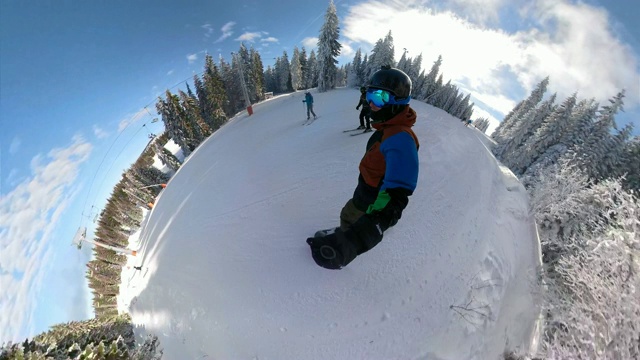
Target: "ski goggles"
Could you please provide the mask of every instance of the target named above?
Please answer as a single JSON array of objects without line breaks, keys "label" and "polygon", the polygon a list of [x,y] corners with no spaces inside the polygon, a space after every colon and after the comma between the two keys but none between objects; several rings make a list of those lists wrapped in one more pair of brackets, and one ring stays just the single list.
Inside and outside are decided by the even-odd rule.
[{"label": "ski goggles", "polygon": [[380,108],[386,105],[403,105],[408,104],[410,100],[410,95],[406,98],[400,100],[396,99],[394,95],[390,92],[386,90],[373,88],[368,88],[366,98],[368,103],[373,103],[375,106]]}]

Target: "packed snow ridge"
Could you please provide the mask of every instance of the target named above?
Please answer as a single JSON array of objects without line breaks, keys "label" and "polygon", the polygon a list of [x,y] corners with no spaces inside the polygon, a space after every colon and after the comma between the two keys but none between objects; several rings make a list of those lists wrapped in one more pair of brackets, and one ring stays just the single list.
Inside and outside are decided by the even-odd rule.
[{"label": "packed snow ridge", "polygon": [[497,359],[506,348],[530,349],[538,316],[535,273],[540,261],[539,246],[524,188],[508,170],[500,166],[487,148],[491,144],[483,134],[438,109],[417,101],[411,102],[419,117],[414,129],[421,142],[419,184],[398,224],[385,233],[382,243],[341,270],[333,271],[317,267],[304,240],[317,230],[337,226],[340,209],[353,193],[368,135],[350,136],[341,131],[358,126],[358,90],[340,89],[314,95],[317,120],[308,127],[300,91],[254,105],[254,115],[241,114],[211,136],[189,156],[157,200],[134,239],[140,255],[130,259],[130,265],[142,266],[142,270],[124,269],[120,300],[121,310],[130,313],[141,337],[148,333],[159,335],[166,359],[373,359]]}]

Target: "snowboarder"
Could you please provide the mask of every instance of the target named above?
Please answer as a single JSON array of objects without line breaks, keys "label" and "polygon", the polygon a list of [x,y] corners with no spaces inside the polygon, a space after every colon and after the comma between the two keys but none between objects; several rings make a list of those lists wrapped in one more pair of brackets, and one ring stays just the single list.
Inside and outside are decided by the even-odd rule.
[{"label": "snowboarder", "polygon": [[133,268],[136,270],[141,271],[142,270],[142,266],[134,266]]},{"label": "snowboarder", "polygon": [[[360,87],[361,94],[358,105],[357,104],[356,111],[362,106],[362,110],[360,112],[359,116],[360,126],[356,129],[364,129],[371,132],[370,123],[370,116],[371,108],[366,98],[366,87]],[[366,129],[365,126],[365,118],[366,120]]]},{"label": "snowboarder", "polygon": [[310,113],[313,114],[315,120],[316,116],[317,117],[314,111],[313,110],[313,97],[309,91],[305,91],[305,100],[302,100],[302,102],[306,103],[307,111],[307,120],[311,119],[310,118]]},{"label": "snowboarder", "polygon": [[373,74],[366,90],[366,98],[371,108],[371,124],[376,130],[368,141],[365,154],[360,163],[358,184],[351,199],[345,204],[340,215],[340,227],[334,229],[318,231],[313,237],[307,239],[314,260],[319,266],[329,269],[340,269],[375,246],[382,240],[384,232],[398,222],[417,184],[419,163],[418,158],[419,141],[411,128],[416,120],[416,112],[409,106],[411,87],[411,80],[405,73],[398,69],[386,66]]}]

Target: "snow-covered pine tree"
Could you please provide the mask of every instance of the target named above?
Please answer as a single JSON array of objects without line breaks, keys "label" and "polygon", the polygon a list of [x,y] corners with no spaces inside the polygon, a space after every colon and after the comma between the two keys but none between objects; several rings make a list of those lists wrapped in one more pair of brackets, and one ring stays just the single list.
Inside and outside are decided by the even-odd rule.
[{"label": "snow-covered pine tree", "polygon": [[613,138],[611,134],[611,130],[616,127],[615,120],[615,116],[619,110],[623,107],[624,90],[609,100],[610,105],[602,107],[595,123],[591,129],[590,134],[582,145],[576,148],[577,160],[580,167],[585,170],[588,176],[592,179],[599,180],[607,178],[611,175],[607,173],[607,169],[601,161],[609,151],[614,151],[613,146]]},{"label": "snow-covered pine tree", "polygon": [[309,64],[305,47],[303,45],[299,51],[299,55],[298,62],[300,63],[301,73],[300,85],[300,89],[305,89],[309,88],[309,72],[310,74]]},{"label": "snow-covered pine tree", "polygon": [[335,88],[336,74],[337,70],[336,66],[338,62],[337,58],[340,53],[341,45],[338,41],[339,35],[339,25],[336,7],[332,0],[330,0],[325,16],[325,21],[321,29],[318,41],[318,52],[317,56],[318,66],[318,91],[323,92]]},{"label": "snow-covered pine tree", "polygon": [[456,102],[459,96],[459,92],[456,86],[450,83],[450,81],[449,80],[448,87],[448,96],[445,101],[442,105],[438,107],[448,112],[448,108],[449,110]]},{"label": "snow-covered pine tree", "polygon": [[198,105],[198,101],[191,97],[183,91],[179,90],[179,95],[183,109],[184,107],[185,120],[184,118],[185,123],[188,123],[192,130],[193,141],[196,147],[208,137],[213,132],[211,128],[204,120],[201,116],[201,111]]},{"label": "snow-covered pine tree", "polygon": [[413,82],[416,82],[421,73],[422,54],[419,54],[415,59],[411,58],[407,61],[410,65],[407,72],[406,72],[408,76],[412,79]]},{"label": "snow-covered pine tree", "polygon": [[269,65],[268,64],[267,68],[264,73],[264,77],[265,91],[270,92],[277,92],[275,82],[274,69]]},{"label": "snow-covered pine tree", "polygon": [[129,315],[114,315],[116,316],[100,317],[83,321],[76,321],[52,326],[50,330],[36,336],[32,340],[28,339],[21,343],[2,345],[0,349],[0,359],[106,359],[159,360],[162,356],[157,337],[149,335],[142,344],[136,345],[131,320]]},{"label": "snow-covered pine tree", "polygon": [[499,143],[504,141],[511,136],[510,131],[519,121],[521,116],[522,116],[537,106],[542,99],[549,83],[549,78],[548,76],[540,82],[532,91],[528,98],[517,104],[511,112],[507,114],[507,115],[495,130],[491,137]]},{"label": "snow-covered pine tree", "polygon": [[365,84],[363,76],[364,70],[362,64],[362,57],[361,50],[359,47],[354,56],[354,58],[351,64],[350,70],[347,74],[347,86],[352,87],[359,87]]},{"label": "snow-covered pine tree", "polygon": [[435,93],[439,88],[437,84],[437,79],[440,69],[442,62],[442,57],[443,56],[439,55],[437,60],[436,60],[427,74],[426,74],[423,87],[421,93],[417,93],[418,99],[427,99]]},{"label": "snow-covered pine tree", "polygon": [[296,45],[294,47],[292,58],[290,65],[291,77],[291,81],[293,90],[299,90],[303,88],[302,67],[300,60],[300,53]]},{"label": "snow-covered pine tree", "polygon": [[368,54],[365,53],[363,57],[361,68],[361,73],[358,75],[361,76],[361,80],[363,81],[363,84],[367,84],[369,82],[370,76],[369,76],[367,71],[369,62]]},{"label": "snow-covered pine tree", "polygon": [[[411,59],[407,57],[407,52],[406,48],[405,48],[399,61],[398,62],[396,67],[404,72],[408,75],[410,67],[411,67]],[[412,81],[416,80],[414,79],[410,77]]]},{"label": "snow-covered pine tree", "polygon": [[[470,93],[469,93],[461,99],[461,100],[453,110],[452,108],[451,115],[452,115],[460,119],[464,119],[463,115],[467,110],[469,106],[470,97]],[[462,92],[460,95],[464,95]]]},{"label": "snow-covered pine tree", "polygon": [[588,137],[594,124],[599,104],[593,99],[588,100],[581,100],[574,108],[574,110],[571,116],[571,127],[562,141],[570,149],[583,144]]},{"label": "snow-covered pine tree", "polygon": [[414,82],[412,77],[412,87],[411,96],[413,99],[420,100],[424,101],[424,99],[420,97],[420,95],[424,90],[426,79],[425,71],[423,69],[415,79],[415,81]]},{"label": "snow-covered pine tree", "polygon": [[[626,153],[626,145],[630,138],[633,130],[633,124],[629,123],[624,126],[617,134],[611,137],[611,142],[608,147],[609,149],[601,160],[604,174],[607,174],[607,178],[617,178],[623,176],[626,171],[624,165],[626,161],[625,157]],[[636,167],[640,167],[640,162],[636,163]]]},{"label": "snow-covered pine tree", "polygon": [[460,92],[458,88],[454,86],[456,96],[455,96],[451,102],[445,105],[445,108],[442,108],[448,113],[455,116],[454,113],[456,110],[458,106],[462,101],[464,97],[464,94]]},{"label": "snow-covered pine tree", "polygon": [[161,115],[162,120],[169,135],[182,150],[185,157],[191,154],[191,150],[188,145],[185,135],[181,126],[181,120],[179,117],[179,103],[175,96],[168,90],[165,93],[166,101],[159,97],[156,104],[156,108],[159,115]]},{"label": "snow-covered pine tree", "polygon": [[219,60],[220,66],[220,76],[226,96],[223,106],[224,113],[226,114],[227,118],[234,116],[236,112],[243,108],[244,103],[241,86],[238,80],[238,77],[230,64],[225,61],[221,56]]},{"label": "snow-covered pine tree", "polygon": [[622,167],[621,171],[625,176],[622,182],[626,189],[632,190],[638,198],[640,195],[640,136],[636,136],[625,144]]},{"label": "snow-covered pine tree", "polygon": [[425,100],[427,103],[439,108],[443,107],[449,102],[451,97],[455,97],[453,85],[452,87],[450,79],[446,84],[442,85],[438,90],[438,91],[431,95],[431,97]]},{"label": "snow-covered pine tree", "polygon": [[335,86],[338,87],[342,87],[346,86],[346,78],[347,70],[346,65],[340,66],[342,67],[337,68]]},{"label": "snow-covered pine tree", "polygon": [[200,105],[202,109],[202,118],[209,128],[211,133],[217,130],[227,121],[227,116],[224,110],[224,106],[227,101],[227,93],[224,87],[224,83],[217,67],[211,56],[208,53],[205,57],[204,73],[202,76],[204,95],[198,95],[198,99],[204,99],[204,103],[200,100]]},{"label": "snow-covered pine tree", "polygon": [[276,75],[278,92],[288,92],[292,91],[291,84],[290,64],[288,58],[286,51],[283,51],[283,55],[276,60]]},{"label": "snow-covered pine tree", "polygon": [[365,76],[368,79],[383,66],[388,65],[392,67],[396,66],[394,55],[394,51],[393,38],[390,30],[384,39],[379,39],[374,46],[368,59]]},{"label": "snow-covered pine tree", "polygon": [[471,103],[467,105],[462,114],[460,118],[464,120],[469,120],[471,117],[473,113],[475,103],[471,102]]},{"label": "snow-covered pine tree", "polygon": [[154,142],[153,149],[161,162],[165,166],[169,167],[172,176],[179,168],[180,164],[178,160],[177,162],[177,158],[166,149],[158,142]]},{"label": "snow-covered pine tree", "polygon": [[309,72],[308,73],[307,84],[308,88],[318,87],[319,69],[319,65],[317,59],[316,54],[314,50],[312,50],[309,56],[308,63]]},{"label": "snow-covered pine tree", "polygon": [[[242,71],[238,73],[238,76],[243,73],[244,78],[243,78],[247,91],[248,96],[251,103],[257,102],[259,98],[258,93],[259,89],[257,88],[260,84],[254,76],[253,67],[253,61],[252,56],[247,48],[244,43],[241,43],[238,52],[237,61],[238,59],[238,67],[242,67]],[[261,90],[260,93],[261,96]]]},{"label": "snow-covered pine tree", "polygon": [[550,98],[544,101],[537,107],[524,115],[519,127],[512,132],[512,136],[495,147],[493,151],[497,158],[513,171],[519,173],[515,169],[524,167],[524,164],[531,163],[531,159],[527,159],[527,154],[522,147],[527,140],[531,139],[537,130],[542,124],[545,119],[552,113],[555,108],[554,102],[556,98],[555,92]]},{"label": "snow-covered pine tree", "polygon": [[571,127],[571,118],[572,112],[577,100],[577,94],[575,93],[560,105],[556,107],[550,115],[546,117],[542,124],[529,139],[522,148],[524,155],[522,163],[520,163],[517,169],[518,173],[534,174],[544,168],[556,163],[559,158],[568,150],[566,146],[561,143],[561,139],[566,135]]},{"label": "snow-covered pine tree", "polygon": [[489,124],[490,124],[488,119],[486,118],[480,117],[482,118],[477,118],[473,121],[474,127],[475,127],[480,131],[484,133],[486,133],[486,131],[488,128]]},{"label": "snow-covered pine tree", "polygon": [[264,83],[264,69],[260,54],[251,46],[249,50],[250,64],[251,68],[249,69],[250,79],[249,81],[253,82],[253,86],[252,88],[253,92],[249,94],[252,103],[255,103],[259,101],[264,100],[264,94],[265,90]]}]

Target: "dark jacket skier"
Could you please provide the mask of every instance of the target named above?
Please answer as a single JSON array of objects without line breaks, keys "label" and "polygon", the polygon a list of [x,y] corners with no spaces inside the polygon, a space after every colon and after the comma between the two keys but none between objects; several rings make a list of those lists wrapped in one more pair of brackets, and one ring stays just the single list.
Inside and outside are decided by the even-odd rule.
[{"label": "dark jacket skier", "polygon": [[418,158],[419,141],[411,128],[416,120],[416,112],[409,106],[411,87],[411,80],[403,71],[386,66],[372,75],[366,93],[366,98],[371,108],[372,125],[376,130],[368,141],[365,154],[360,163],[358,183],[352,198],[344,206],[340,215],[340,227],[326,231],[318,231],[314,237],[307,239],[314,260],[319,266],[329,269],[339,269],[347,265],[359,255],[373,248],[382,240],[384,232],[398,222],[417,184],[419,163]]},{"label": "dark jacket skier", "polygon": [[313,97],[309,91],[308,91],[306,92],[305,93],[305,100],[302,100],[302,102],[306,103],[307,109],[307,120],[311,119],[310,118],[310,113],[313,114],[315,120],[316,116],[317,117],[314,111],[313,110]]},{"label": "dark jacket skier", "polygon": [[355,107],[357,111],[362,105],[362,109],[359,115],[360,125],[357,129],[365,129],[365,118],[366,120],[366,129],[370,131],[370,116],[371,108],[366,98],[366,87],[360,87],[361,94],[358,105]]}]

